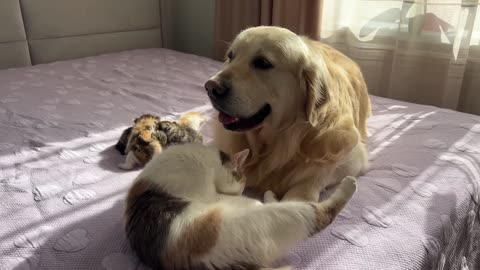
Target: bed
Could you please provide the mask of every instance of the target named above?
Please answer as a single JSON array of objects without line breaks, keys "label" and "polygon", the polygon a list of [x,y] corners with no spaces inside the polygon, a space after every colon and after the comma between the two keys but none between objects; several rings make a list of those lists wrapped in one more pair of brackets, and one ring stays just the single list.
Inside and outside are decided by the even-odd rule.
[{"label": "bed", "polygon": [[[211,108],[203,88],[204,81],[218,70],[221,63],[205,58],[163,49],[146,49],[129,51],[4,71],[0,71],[0,165],[0,213],[2,220],[0,227],[0,269],[138,269],[138,263],[125,240],[122,221],[125,192],[139,171],[125,172],[116,167],[124,158],[113,147],[123,129],[132,123],[132,119],[142,113],[154,113],[173,120],[185,111],[197,111],[210,116]],[[352,201],[329,228],[292,250],[283,260],[300,269],[429,269],[441,257],[449,243],[461,237],[462,228],[471,217],[478,195],[480,136],[480,117],[437,108],[406,103],[372,96],[373,116],[369,122],[371,167],[359,180],[359,189]],[[207,143],[211,138],[211,120],[202,127]]]},{"label": "bed", "polygon": [[[0,62],[23,67],[0,70],[0,269],[30,270],[101,269],[146,269],[133,254],[125,238],[122,217],[126,192],[139,171],[122,171],[116,166],[125,158],[113,148],[122,131],[141,113],[156,113],[167,119],[175,119],[184,112],[195,111],[211,116],[212,109],[203,88],[204,81],[218,71],[221,63],[205,58],[161,48],[142,49],[146,47],[160,47],[161,39],[157,24],[145,28],[146,23],[130,23],[131,33],[126,35],[122,27],[103,25],[110,33],[80,34],[85,28],[73,33],[60,29],[61,37],[40,37],[35,42],[35,33],[41,30],[30,28],[20,41],[0,42],[0,46],[12,48]],[[369,136],[370,168],[359,179],[359,189],[352,200],[330,227],[290,251],[278,264],[290,264],[296,269],[480,269],[480,231],[478,214],[480,170],[480,117],[439,108],[408,103],[371,96],[373,115],[368,122]],[[35,1],[23,0],[26,24],[35,23],[37,7],[32,7]],[[88,43],[104,40],[82,52],[57,49],[80,42],[78,37]],[[211,118],[201,127],[207,143],[211,140],[212,122]],[[145,4],[157,1],[141,0],[145,5],[144,13],[155,9]],[[105,46],[116,40],[128,45]],[[9,0],[1,4],[10,3],[15,8],[16,1]],[[95,54],[100,54],[73,60],[64,60]],[[326,198],[331,190],[321,195]],[[160,16],[152,15],[153,21]]]}]

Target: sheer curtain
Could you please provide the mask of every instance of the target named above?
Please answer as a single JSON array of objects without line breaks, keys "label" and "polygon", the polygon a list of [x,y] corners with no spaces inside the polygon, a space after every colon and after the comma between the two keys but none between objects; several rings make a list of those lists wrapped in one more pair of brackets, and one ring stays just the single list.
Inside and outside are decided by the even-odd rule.
[{"label": "sheer curtain", "polygon": [[222,59],[228,44],[238,32],[247,27],[259,25],[276,25],[281,26],[331,45],[348,55],[360,65],[365,76],[371,94],[417,103],[426,104],[473,113],[480,115],[480,23],[479,0],[297,0],[216,0],[215,31],[216,59]]},{"label": "sheer curtain", "polygon": [[480,14],[478,10],[478,0],[425,0],[421,1],[381,0],[324,0],[323,3],[320,39],[342,51],[355,60],[361,67],[364,73],[371,93],[375,95],[480,114]]}]

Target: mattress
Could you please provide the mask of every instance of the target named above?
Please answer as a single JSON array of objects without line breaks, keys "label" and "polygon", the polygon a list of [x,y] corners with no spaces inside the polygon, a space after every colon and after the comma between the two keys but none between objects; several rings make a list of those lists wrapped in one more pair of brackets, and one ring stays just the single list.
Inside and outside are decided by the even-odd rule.
[{"label": "mattress", "polygon": [[[129,51],[75,60],[0,71],[0,269],[72,270],[77,269],[145,269],[131,251],[125,237],[122,217],[126,192],[139,170],[126,172],[116,167],[124,158],[113,147],[121,132],[141,113],[154,113],[173,120],[186,111],[196,111],[210,115],[211,109],[203,83],[220,68],[221,63],[208,59],[164,49],[148,49]],[[368,144],[371,166],[359,180],[359,188],[353,199],[331,226],[291,250],[278,264],[288,263],[297,269],[432,269],[460,269],[461,264],[469,265],[479,243],[471,240],[477,234],[478,212],[480,141],[480,117],[434,107],[418,105],[372,96],[373,115],[368,122],[370,136]],[[201,128],[208,142],[211,138],[211,119]]]}]

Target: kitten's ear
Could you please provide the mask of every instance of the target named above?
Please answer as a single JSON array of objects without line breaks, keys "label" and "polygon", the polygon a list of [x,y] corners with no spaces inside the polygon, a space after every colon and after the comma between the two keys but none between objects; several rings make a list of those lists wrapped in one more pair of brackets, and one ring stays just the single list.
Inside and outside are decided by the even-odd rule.
[{"label": "kitten's ear", "polygon": [[232,163],[234,167],[235,170],[239,170],[239,169],[243,168],[243,167],[248,156],[250,151],[249,149],[245,149],[241,151],[232,155]]}]

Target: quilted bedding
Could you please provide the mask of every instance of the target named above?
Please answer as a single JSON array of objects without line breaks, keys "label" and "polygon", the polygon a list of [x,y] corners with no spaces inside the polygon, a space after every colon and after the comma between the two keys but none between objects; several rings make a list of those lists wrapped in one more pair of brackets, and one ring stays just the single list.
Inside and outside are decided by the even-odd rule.
[{"label": "quilted bedding", "polygon": [[[124,159],[113,147],[121,132],[137,116],[143,113],[153,113],[173,119],[183,112],[192,110],[209,113],[211,109],[202,84],[220,68],[220,63],[204,58],[163,49],[148,49],[131,51],[25,68],[0,71],[0,269],[62,270],[87,269],[145,269],[131,252],[125,238],[122,221],[125,193],[139,171],[124,172],[116,167]],[[300,269],[478,269],[479,232],[478,201],[480,174],[480,117],[437,108],[406,103],[372,96],[373,115],[369,121],[371,167],[359,180],[359,190],[340,216],[330,227],[295,248],[280,261]],[[208,142],[211,137],[210,121],[202,127]]]}]

